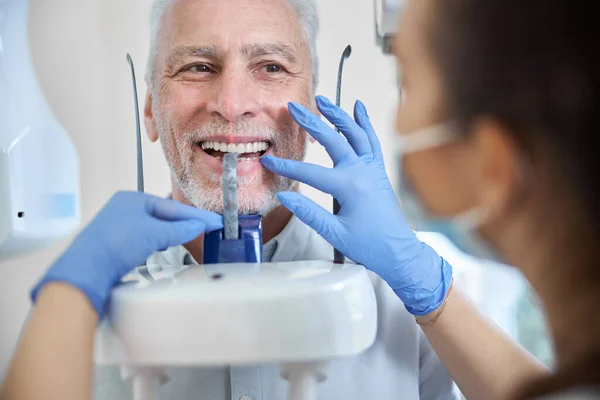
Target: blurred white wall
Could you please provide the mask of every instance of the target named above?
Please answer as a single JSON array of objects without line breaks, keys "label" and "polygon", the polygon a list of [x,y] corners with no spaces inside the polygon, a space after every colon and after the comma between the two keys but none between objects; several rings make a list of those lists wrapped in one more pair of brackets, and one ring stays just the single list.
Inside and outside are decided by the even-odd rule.
[{"label": "blurred white wall", "polygon": [[[130,53],[135,61],[140,101],[143,105],[145,90],[144,77],[149,38],[149,9],[151,0],[31,0],[30,21],[30,37],[33,57],[41,87],[57,118],[70,134],[80,156],[83,224],[87,223],[116,189],[136,189],[135,138],[132,89],[126,54]],[[367,106],[373,123],[381,139],[392,183],[397,181],[393,153],[393,112],[396,98],[394,65],[392,57],[382,55],[375,43],[373,2],[369,0],[318,0],[321,17],[321,32],[318,45],[321,78],[318,93],[334,99],[339,57],[347,44],[352,44],[352,56],[346,61],[342,94],[342,107],[351,112],[355,98],[360,98]],[[30,305],[28,294],[35,281],[52,261],[67,245],[67,240],[50,249],[13,260],[0,262],[0,378],[7,366]],[[169,191],[169,172],[159,144],[152,144],[144,140],[144,158],[146,191],[163,196]],[[309,150],[308,161],[326,165],[330,164],[327,154],[316,144]],[[330,207],[330,197],[312,190],[304,191],[324,206]]]}]

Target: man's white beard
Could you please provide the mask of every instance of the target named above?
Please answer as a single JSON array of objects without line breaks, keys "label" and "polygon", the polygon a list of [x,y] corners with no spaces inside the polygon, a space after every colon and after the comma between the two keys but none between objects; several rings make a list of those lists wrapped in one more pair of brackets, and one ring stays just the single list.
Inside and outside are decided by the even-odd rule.
[{"label": "man's white beard", "polygon": [[[237,194],[238,206],[238,210],[240,214],[255,214],[266,215],[280,205],[276,195],[281,191],[288,191],[294,188],[295,181],[277,175],[275,184],[269,187],[259,196],[248,187],[252,183],[243,177],[238,177],[238,190]],[[188,201],[196,207],[206,210],[222,214],[223,208],[222,176],[211,172],[211,181],[219,183],[217,187],[205,188],[196,179],[190,178],[184,173],[185,178],[180,180],[176,177],[178,185]]]},{"label": "man's white beard", "polygon": [[[187,200],[196,207],[206,210],[222,214],[223,208],[222,177],[210,171],[206,171],[212,184],[208,185],[194,177],[192,169],[194,165],[194,144],[215,135],[227,135],[233,132],[241,132],[262,138],[266,141],[270,141],[280,156],[297,160],[302,160],[305,156],[307,140],[303,141],[301,149],[293,149],[295,143],[292,136],[298,132],[279,132],[254,124],[246,122],[235,124],[233,127],[224,122],[213,121],[189,133],[187,139],[180,141],[176,147],[173,142],[168,140],[172,134],[169,124],[164,121],[161,115],[155,112],[160,140],[170,168],[172,176]],[[252,191],[251,187],[254,177],[238,177],[238,209],[240,214],[255,214],[266,215],[280,205],[276,194],[280,192],[292,190],[297,183],[292,180],[275,174],[275,179],[273,183],[259,194]]]}]

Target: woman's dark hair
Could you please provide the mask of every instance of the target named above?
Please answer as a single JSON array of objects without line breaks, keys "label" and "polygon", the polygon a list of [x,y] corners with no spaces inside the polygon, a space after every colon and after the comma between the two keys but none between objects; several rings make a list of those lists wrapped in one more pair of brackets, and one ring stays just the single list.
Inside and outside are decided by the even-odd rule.
[{"label": "woman's dark hair", "polygon": [[435,5],[434,21],[432,25],[434,56],[439,65],[447,97],[447,110],[465,129],[479,117],[492,117],[507,127],[529,156],[535,159],[542,151],[552,159],[545,161],[554,177],[561,176],[581,201],[578,207],[584,206],[594,227],[600,227],[600,195],[598,173],[600,162],[600,50],[598,39],[600,35],[600,15],[597,3],[591,0],[438,0]]},{"label": "woman's dark hair", "polygon": [[[596,1],[588,0],[438,0],[435,4],[431,32],[433,55],[441,74],[444,87],[447,112],[467,131],[471,124],[481,117],[489,117],[504,125],[529,159],[540,163],[577,202],[571,206],[580,208],[588,216],[589,226],[585,228],[597,242],[600,230],[600,179],[598,172],[600,164],[600,49],[597,42],[600,35],[600,15]],[[571,386],[600,385],[600,359],[597,355],[586,367],[561,371],[551,379],[531,385],[521,393],[522,399]],[[597,279],[599,274],[594,248],[584,255],[590,262],[587,274]]]}]

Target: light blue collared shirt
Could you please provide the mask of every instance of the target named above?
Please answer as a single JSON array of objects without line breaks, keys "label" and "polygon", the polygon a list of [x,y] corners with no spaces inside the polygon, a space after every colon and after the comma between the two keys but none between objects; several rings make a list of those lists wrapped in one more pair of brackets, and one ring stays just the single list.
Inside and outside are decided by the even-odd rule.
[{"label": "light blue collared shirt", "polygon": [[[378,333],[374,345],[361,355],[330,361],[326,380],[318,385],[318,399],[372,400],[455,400],[460,398],[458,391],[419,327],[387,284],[373,273],[369,273],[378,299]],[[160,387],[160,398],[167,400],[287,400],[288,382],[280,377],[279,366],[271,363],[251,366],[208,368],[167,368],[169,381]],[[333,248],[311,229],[293,216],[285,229],[264,247],[264,261],[297,261],[333,258]],[[98,400],[130,400],[132,396],[131,384],[122,382],[118,367],[98,367],[95,372],[94,389],[94,398]],[[152,274],[153,266],[164,265],[175,267],[196,262],[183,246],[178,246],[153,255],[148,261],[148,269]]]}]

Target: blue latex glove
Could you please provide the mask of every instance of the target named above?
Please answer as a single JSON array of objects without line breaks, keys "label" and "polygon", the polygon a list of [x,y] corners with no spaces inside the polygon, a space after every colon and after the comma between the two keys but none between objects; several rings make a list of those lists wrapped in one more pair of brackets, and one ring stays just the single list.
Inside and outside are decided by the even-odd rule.
[{"label": "blue latex glove", "polygon": [[354,119],[320,95],[317,99],[317,105],[322,114],[343,133],[347,140],[310,111],[295,103],[289,103],[289,111],[298,124],[325,147],[335,165],[332,169],[310,164],[267,156],[262,157],[262,164],[270,170],[281,175],[307,184],[336,198],[340,204],[338,216],[332,214],[301,194],[293,192],[281,192],[278,196],[281,203],[347,257],[375,272],[386,281],[413,315],[425,315],[435,310],[442,304],[452,279],[452,267],[431,248],[420,241],[407,223],[386,173],[380,144],[363,104],[357,101],[354,111]]},{"label": "blue latex glove", "polygon": [[111,290],[124,276],[134,268],[145,264],[146,260],[153,252],[164,250],[169,247],[186,243],[196,238],[205,232],[222,228],[222,217],[217,214],[199,209],[174,201],[136,192],[119,192],[109,201],[93,220],[75,239],[71,246],[57,259],[31,293],[31,297],[34,304],[41,287],[50,282],[63,282],[78,288],[85,293],[101,318]]}]

